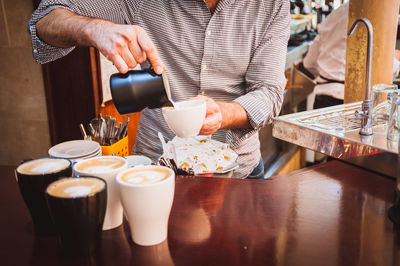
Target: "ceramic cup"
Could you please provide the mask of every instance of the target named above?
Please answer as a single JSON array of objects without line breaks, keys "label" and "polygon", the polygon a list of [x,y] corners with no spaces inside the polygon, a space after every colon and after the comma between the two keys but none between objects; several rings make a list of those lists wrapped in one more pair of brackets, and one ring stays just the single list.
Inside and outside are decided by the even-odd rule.
[{"label": "ceramic cup", "polygon": [[152,164],[152,160],[149,158],[145,156],[141,155],[129,155],[131,156],[126,156],[125,158],[128,162],[128,166],[129,168],[141,165],[150,165]]},{"label": "ceramic cup", "polygon": [[127,160],[121,157],[115,156],[101,156],[80,161],[74,165],[74,175],[79,176],[93,176],[101,178],[105,180],[107,184],[107,205],[104,223],[103,230],[107,230],[115,228],[121,225],[123,221],[123,212],[121,204],[117,185],[115,181],[117,174],[124,170],[128,168],[128,164]]},{"label": "ceramic cup", "polygon": [[65,255],[74,257],[77,256],[90,256],[100,249],[102,228],[106,210],[107,196],[106,182],[100,178],[92,177],[81,177],[77,178],[67,178],[61,179],[50,184],[46,190],[46,197],[50,213],[57,229],[59,240]]},{"label": "ceramic cup", "polygon": [[26,161],[16,168],[15,174],[21,194],[28,209],[31,215],[34,227],[35,234],[54,234],[55,230],[54,225],[51,219],[45,198],[45,188],[51,183],[63,177],[71,176],[72,172],[72,162],[66,159],[44,158],[34,160]]},{"label": "ceramic cup", "polygon": [[205,118],[206,112],[206,102],[203,100],[188,100],[188,101],[175,102],[175,107],[166,107],[162,108],[162,112],[165,120],[171,130],[179,137],[184,138],[196,136],[199,132],[203,124]]},{"label": "ceramic cup", "polygon": [[163,166],[152,165],[150,166],[139,166],[128,169],[118,174],[116,180],[120,190],[121,201],[129,224],[132,239],[136,244],[144,246],[149,246],[158,244],[164,241],[167,237],[169,215],[171,210],[174,196],[175,184],[175,174],[171,169]]}]

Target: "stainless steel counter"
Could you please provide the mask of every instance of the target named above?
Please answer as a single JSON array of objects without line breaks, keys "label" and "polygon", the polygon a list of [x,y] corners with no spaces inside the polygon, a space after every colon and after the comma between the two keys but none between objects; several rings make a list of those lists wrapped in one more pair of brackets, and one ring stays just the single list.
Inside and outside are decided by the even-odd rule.
[{"label": "stainless steel counter", "polygon": [[359,133],[360,123],[360,119],[355,117],[354,112],[361,107],[361,102],[356,103],[341,105],[309,111],[281,116],[275,119],[273,127],[273,136],[291,143],[343,160],[350,162],[363,167],[392,177],[396,177],[396,170],[397,156],[399,152],[397,142],[386,140],[386,131],[387,125],[385,121],[379,120],[374,121],[374,134],[371,136],[361,136]]}]

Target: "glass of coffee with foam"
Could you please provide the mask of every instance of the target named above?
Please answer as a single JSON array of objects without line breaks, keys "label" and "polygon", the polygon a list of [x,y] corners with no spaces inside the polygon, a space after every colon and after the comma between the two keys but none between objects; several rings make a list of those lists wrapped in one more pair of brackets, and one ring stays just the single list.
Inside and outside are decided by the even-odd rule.
[{"label": "glass of coffee with foam", "polygon": [[50,183],[59,179],[62,177],[71,176],[72,172],[71,162],[67,159],[47,158],[42,158],[28,161],[26,161],[16,168],[15,173],[16,178],[20,191],[25,203],[27,206],[32,218],[35,234],[51,234],[55,233],[54,226],[49,213],[45,198],[45,189]]},{"label": "glass of coffee with foam", "polygon": [[101,234],[106,210],[107,196],[107,185],[105,181],[100,178],[94,177],[84,177],[74,178],[64,178],[54,182],[49,185],[46,190],[46,196],[49,209],[58,233],[59,240],[65,255],[74,257],[89,256],[95,253],[100,248],[101,242]]},{"label": "glass of coffee with foam", "polygon": [[114,156],[101,156],[99,157],[91,158],[79,162],[74,165],[74,174],[77,176],[93,176],[101,178],[106,181],[107,185],[107,192],[108,196],[105,220],[104,221],[103,230],[107,230],[115,228],[121,225],[123,221],[123,211],[117,186],[115,180],[116,175],[120,172],[128,168],[128,161],[122,157]]},{"label": "glass of coffee with foam", "polygon": [[175,181],[175,175],[172,169],[162,166],[150,165],[148,166],[137,166],[123,171],[117,175],[116,180],[119,187],[122,205],[129,223],[132,239],[136,244],[144,246],[156,245],[164,241],[167,237],[168,225],[168,221],[174,197]]}]

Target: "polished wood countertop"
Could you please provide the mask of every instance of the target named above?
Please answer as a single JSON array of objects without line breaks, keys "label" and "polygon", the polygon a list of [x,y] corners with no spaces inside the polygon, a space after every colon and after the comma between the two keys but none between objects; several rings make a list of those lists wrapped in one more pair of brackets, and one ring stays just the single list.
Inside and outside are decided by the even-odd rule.
[{"label": "polished wood countertop", "polygon": [[141,247],[132,243],[129,236],[129,229],[126,222],[119,228],[104,232],[102,236],[102,250],[92,258],[84,259],[68,259],[61,255],[56,237],[33,236],[31,219],[18,190],[12,167],[0,166],[0,265],[264,265],[400,265],[400,237],[387,217],[387,211],[394,199],[395,181],[339,161],[326,163],[261,181],[217,178],[177,176],[174,202],[169,222],[169,235],[167,241],[152,247]]}]

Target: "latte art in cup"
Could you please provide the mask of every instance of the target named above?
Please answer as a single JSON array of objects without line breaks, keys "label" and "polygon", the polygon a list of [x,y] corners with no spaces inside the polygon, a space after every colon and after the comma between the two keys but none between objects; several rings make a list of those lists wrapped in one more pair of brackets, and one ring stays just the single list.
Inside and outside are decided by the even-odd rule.
[{"label": "latte art in cup", "polygon": [[75,165],[75,169],[89,174],[93,174],[107,172],[115,170],[119,168],[120,168],[126,164],[126,162],[117,157],[113,158],[115,157],[109,156],[111,157],[103,157],[95,158],[78,163]]},{"label": "latte art in cup", "polygon": [[105,188],[104,182],[96,178],[86,177],[85,178],[81,177],[82,178],[64,178],[50,184],[46,191],[49,195],[57,197],[66,198],[71,198],[84,197],[98,192]]},{"label": "latte art in cup", "polygon": [[152,184],[163,181],[171,175],[171,172],[167,169],[166,168],[154,167],[148,166],[150,167],[142,167],[138,166],[140,167],[135,167],[125,172],[120,178],[121,181],[126,183],[135,185],[138,184]]},{"label": "latte art in cup", "polygon": [[47,158],[42,158],[44,159],[39,159],[26,162],[22,164],[17,168],[17,172],[22,174],[29,175],[47,174],[54,173],[58,172],[67,168],[70,166],[70,161],[69,161],[65,159]]}]

